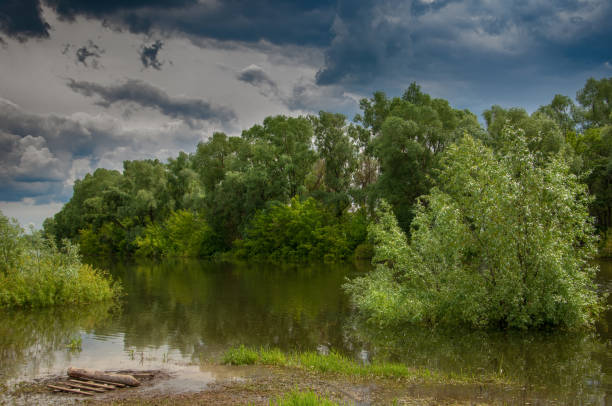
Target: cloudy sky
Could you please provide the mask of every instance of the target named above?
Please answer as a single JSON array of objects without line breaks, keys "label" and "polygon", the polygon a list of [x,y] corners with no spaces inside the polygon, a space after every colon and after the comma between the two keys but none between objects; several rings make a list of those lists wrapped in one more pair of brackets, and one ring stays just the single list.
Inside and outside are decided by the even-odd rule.
[{"label": "cloudy sky", "polygon": [[234,135],[273,114],[297,115],[324,110],[345,113],[350,119],[358,110],[358,100],[378,89],[397,96],[414,80],[433,96],[447,98],[456,108],[468,108],[479,115],[493,104],[524,107],[530,111],[550,101],[556,92],[574,97],[588,77],[612,77],[612,2],[608,0],[388,0],[283,1],[261,0],[118,0],[96,1],[72,0],[0,0],[0,210],[25,225],[31,222],[38,226],[71,197],[73,182],[98,167],[121,169],[123,160],[155,157],[163,160],[182,150],[193,152],[197,144],[218,130]]}]

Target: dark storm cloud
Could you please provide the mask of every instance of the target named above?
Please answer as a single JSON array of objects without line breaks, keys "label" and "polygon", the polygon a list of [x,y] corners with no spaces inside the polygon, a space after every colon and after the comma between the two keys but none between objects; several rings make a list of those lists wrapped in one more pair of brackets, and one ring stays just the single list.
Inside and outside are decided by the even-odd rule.
[{"label": "dark storm cloud", "polygon": [[40,4],[38,0],[4,0],[0,2],[0,31],[9,37],[14,38],[20,41],[24,41],[30,38],[48,38],[50,26],[43,20]]},{"label": "dark storm cloud", "polygon": [[211,121],[226,123],[236,118],[234,111],[225,107],[213,105],[206,101],[201,99],[181,97],[172,97],[159,88],[141,80],[129,79],[121,84],[106,86],[91,82],[70,80],[67,85],[74,91],[88,97],[98,97],[97,104],[104,107],[109,107],[114,104],[131,104],[156,110],[168,117],[182,119],[191,127],[198,127],[200,121]]},{"label": "dark storm cloud", "polygon": [[[193,37],[250,42],[256,42],[263,39],[276,44],[295,44],[326,45],[330,39],[329,28],[333,19],[336,1],[312,1],[234,0],[228,1],[168,0],[96,1],[74,0],[42,0],[42,4],[51,8],[64,20],[71,21],[80,16],[99,20],[109,27],[117,29],[126,29],[133,33],[142,33],[149,34],[154,31],[160,31],[171,34],[176,33]],[[27,0],[28,7],[4,7],[7,24],[3,31],[19,24],[24,25],[21,20],[32,20],[45,24],[41,12],[39,0]],[[48,24],[44,30],[30,22],[28,30],[21,29],[23,37],[48,35]],[[20,0],[8,0],[18,4]]]},{"label": "dark storm cloud", "polygon": [[[186,37],[201,46],[229,46],[235,43],[254,45],[262,41],[278,46],[306,46],[321,51],[325,56],[316,76],[317,85],[340,85],[351,91],[368,92],[374,88],[395,88],[415,80],[464,83],[484,91],[499,91],[498,82],[525,81],[527,87],[553,72],[560,77],[603,68],[612,57],[610,41],[612,37],[612,3],[608,0],[524,0],[519,2],[479,0],[328,0],[322,1],[218,0],[136,0],[128,1],[40,0],[63,20],[71,21],[80,16],[100,21],[107,27],[139,34]],[[42,18],[40,2],[11,0],[0,7],[0,30],[9,37],[48,37],[48,27]],[[160,68],[159,48],[141,49],[141,61],[145,67]],[[246,76],[240,79],[260,87],[269,85]],[[517,93],[516,85],[508,85],[501,90]]]},{"label": "dark storm cloud", "polygon": [[158,53],[162,48],[164,44],[161,40],[156,40],[153,44],[149,45],[143,45],[139,52],[140,59],[144,69],[151,67],[157,70],[161,70],[163,62],[158,59]]},{"label": "dark storm cloud", "polygon": [[279,91],[277,83],[273,80],[270,77],[262,68],[256,65],[250,65],[237,73],[236,78],[241,81],[249,84],[257,88],[264,96],[275,95],[279,96]]},{"label": "dark storm cloud", "polygon": [[355,83],[371,81],[384,67],[384,63],[400,56],[407,57],[411,44],[410,38],[411,28],[407,23],[410,19],[410,2],[391,1],[360,1],[360,7],[355,8],[350,2],[340,2],[335,19],[332,26],[334,37],[330,45],[325,52],[325,65],[316,75],[317,83],[321,85],[334,84],[340,82]]},{"label": "dark storm cloud", "polygon": [[334,38],[325,52],[325,64],[317,73],[317,83],[321,85],[340,83],[347,84],[367,84],[390,73],[401,76],[401,72],[425,76],[440,72],[439,78],[470,80],[472,75],[479,77],[495,69],[510,70],[528,65],[545,71],[565,69],[574,72],[577,66],[592,67],[602,63],[610,56],[612,49],[609,39],[612,35],[612,8],[608,0],[578,1],[529,0],[518,2],[492,2],[479,0],[446,1],[445,0],[408,2],[390,1],[362,1],[359,7],[354,7],[352,2],[340,1],[333,27]]}]

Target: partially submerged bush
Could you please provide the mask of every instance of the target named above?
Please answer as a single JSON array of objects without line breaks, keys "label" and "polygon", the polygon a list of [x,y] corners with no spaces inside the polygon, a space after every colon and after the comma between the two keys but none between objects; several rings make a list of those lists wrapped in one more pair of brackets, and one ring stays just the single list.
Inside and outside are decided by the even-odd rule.
[{"label": "partially submerged bush", "polygon": [[545,159],[530,150],[521,132],[508,129],[504,130],[504,145],[497,154],[469,135],[446,151],[442,162],[438,185],[419,201],[411,228],[410,243],[399,227],[390,207],[383,202],[378,209],[379,221],[370,227],[370,238],[375,246],[375,271],[346,285],[354,303],[370,320],[383,325],[405,322],[437,324],[464,324],[477,327],[514,328],[535,328],[554,327],[574,329],[592,326],[602,308],[593,279],[597,268],[589,263],[597,247],[592,222],[588,212],[589,198],[585,187],[571,173],[560,155]]},{"label": "partially submerged bush", "polygon": [[42,238],[39,233],[34,231],[29,235],[25,235],[17,223],[9,220],[0,212],[0,247],[11,247],[10,252],[6,250],[0,259],[0,307],[40,307],[63,304],[80,304],[112,299],[120,294],[120,288],[103,272],[81,262],[77,247],[65,240],[63,249],[58,249],[53,241]]}]

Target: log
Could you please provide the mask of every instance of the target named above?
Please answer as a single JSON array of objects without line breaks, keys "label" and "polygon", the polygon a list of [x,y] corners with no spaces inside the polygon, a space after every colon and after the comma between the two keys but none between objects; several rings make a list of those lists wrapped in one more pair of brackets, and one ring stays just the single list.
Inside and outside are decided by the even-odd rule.
[{"label": "log", "polygon": [[106,391],[105,389],[91,387],[79,384],[72,383],[68,382],[63,382],[64,385],[74,388],[101,393],[107,392]]},{"label": "log", "polygon": [[80,380],[75,379],[71,379],[68,381],[88,386],[111,390],[117,389],[117,387],[112,385],[96,383],[92,381]]},{"label": "log", "polygon": [[48,384],[47,386],[53,389],[68,392],[80,394],[89,396],[93,396],[95,394],[88,392],[82,391],[78,389],[73,389],[65,387]]},{"label": "log", "polygon": [[80,378],[97,381],[106,381],[103,383],[110,383],[114,384],[117,383],[129,386],[139,386],[140,382],[131,375],[117,374],[109,374],[99,371],[84,369],[70,367],[68,370],[68,376],[75,378]]}]

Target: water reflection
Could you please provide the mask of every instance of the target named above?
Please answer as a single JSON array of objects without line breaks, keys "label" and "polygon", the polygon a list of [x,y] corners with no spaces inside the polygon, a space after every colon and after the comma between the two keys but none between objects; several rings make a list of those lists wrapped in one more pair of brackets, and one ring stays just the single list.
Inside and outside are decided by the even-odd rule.
[{"label": "water reflection", "polygon": [[44,371],[51,369],[61,359],[66,362],[70,362],[72,358],[79,355],[79,351],[70,350],[68,346],[73,338],[79,338],[83,332],[91,331],[108,322],[112,313],[117,311],[111,303],[101,303],[83,308],[65,307],[40,310],[27,310],[5,311],[0,313],[0,382],[21,377],[26,378],[40,375]]},{"label": "water reflection", "polygon": [[348,302],[339,288],[353,268],[345,266],[314,266],[297,270],[232,264],[208,264],[186,261],[178,261],[161,264],[141,264],[131,267],[115,268],[115,274],[121,277],[128,292],[128,299],[122,312],[126,346],[137,348],[166,345],[179,350],[186,357],[211,356],[232,345],[276,346],[286,350],[311,348],[319,342],[342,348],[342,324],[348,312]]},{"label": "water reflection", "polygon": [[526,390],[542,392],[554,397],[563,395],[567,400],[579,395],[598,398],[610,391],[610,363],[606,344],[595,334],[579,334],[573,335],[554,333],[493,332],[413,328],[407,327],[400,332],[389,334],[362,326],[352,330],[356,341],[369,348],[369,355],[374,358],[403,362],[415,367],[421,367],[439,371],[446,375],[458,374],[471,376],[500,378]]},{"label": "water reflection", "polygon": [[[566,402],[601,403],[612,390],[612,360],[608,346],[609,336],[605,327],[596,335],[575,335],[544,333],[492,333],[454,330],[446,331],[407,327],[392,335],[369,329],[357,321],[341,288],[346,279],[364,271],[352,265],[314,265],[307,267],[251,266],[244,264],[214,264],[195,261],[170,261],[163,263],[117,264],[105,266],[121,280],[127,293],[121,312],[112,311],[105,305],[37,311],[7,312],[0,314],[0,381],[25,379],[62,371],[70,364],[101,369],[134,368],[178,368],[190,363],[199,365],[201,360],[215,359],[228,347],[236,345],[279,347],[284,350],[340,351],[363,363],[379,359],[400,361],[416,367],[425,367],[446,373],[471,374],[478,376],[500,376],[548,399],[556,398]],[[612,288],[612,262],[603,263],[600,279],[605,290]],[[82,352],[71,352],[66,349],[69,340],[80,335],[83,339]]]}]

